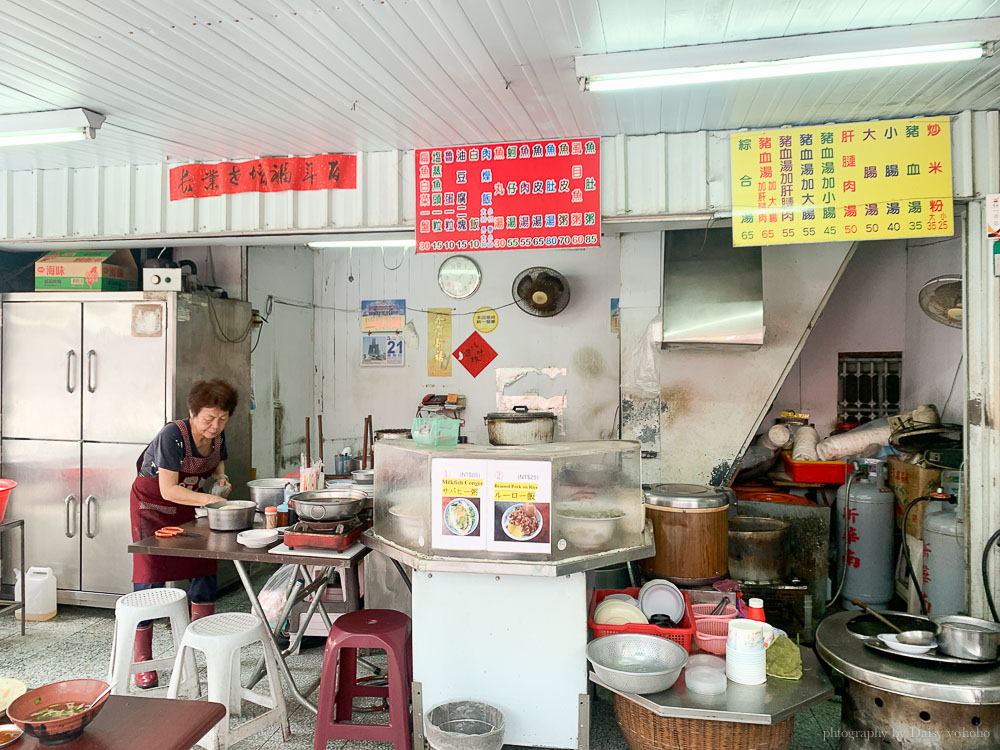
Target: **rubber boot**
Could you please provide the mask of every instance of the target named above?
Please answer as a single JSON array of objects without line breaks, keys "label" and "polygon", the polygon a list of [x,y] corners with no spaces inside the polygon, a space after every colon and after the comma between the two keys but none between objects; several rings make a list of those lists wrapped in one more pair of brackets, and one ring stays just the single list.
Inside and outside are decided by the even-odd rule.
[{"label": "rubber boot", "polygon": [[[149,661],[152,657],[152,646],[153,624],[137,627],[134,642],[133,662]],[[136,686],[143,689],[149,689],[158,687],[158,678],[156,670],[147,672],[136,673],[134,681]]]},{"label": "rubber boot", "polygon": [[205,602],[203,603],[191,602],[191,620],[192,622],[201,618],[204,617],[215,614],[215,602]]}]

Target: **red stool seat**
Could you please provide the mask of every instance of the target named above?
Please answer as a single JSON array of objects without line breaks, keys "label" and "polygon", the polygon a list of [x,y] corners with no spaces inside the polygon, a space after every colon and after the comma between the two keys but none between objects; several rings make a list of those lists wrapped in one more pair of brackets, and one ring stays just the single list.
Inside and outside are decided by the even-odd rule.
[{"label": "red stool seat", "polygon": [[[339,616],[333,623],[325,647],[321,676],[317,719],[313,750],[325,750],[330,740],[356,740],[392,742],[397,750],[411,750],[412,741],[409,704],[411,696],[412,668],[411,640],[409,630],[410,618],[403,613],[392,610],[360,610]],[[372,648],[384,650],[387,656],[388,687],[357,684],[357,648]],[[389,700],[389,726],[346,723],[352,720],[353,700],[357,697],[374,697]]]}]

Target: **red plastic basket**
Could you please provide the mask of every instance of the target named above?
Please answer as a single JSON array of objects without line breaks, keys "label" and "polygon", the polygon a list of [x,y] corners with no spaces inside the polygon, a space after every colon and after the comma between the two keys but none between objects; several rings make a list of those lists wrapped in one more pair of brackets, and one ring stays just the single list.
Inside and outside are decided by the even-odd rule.
[{"label": "red plastic basket", "polygon": [[650,634],[670,639],[681,645],[686,651],[690,652],[692,638],[695,632],[695,621],[690,599],[686,593],[682,591],[686,608],[679,628],[664,628],[650,624],[637,624],[613,625],[599,624],[594,621],[594,614],[597,606],[609,595],[623,593],[638,599],[639,588],[627,588],[620,590],[595,590],[590,605],[588,615],[588,625],[593,632],[595,639],[603,636],[624,633],[631,633]]},{"label": "red plastic basket", "polygon": [[714,603],[705,603],[703,604],[696,604],[692,605],[693,612],[695,620],[695,624],[703,620],[730,620],[735,618],[738,614],[736,606],[728,604],[720,615],[712,615],[711,613],[717,605]]},{"label": "red plastic basket", "polygon": [[0,479],[0,521],[2,523],[5,512],[10,493],[17,485],[16,481],[8,479]]},{"label": "red plastic basket", "polygon": [[794,482],[807,483],[842,484],[846,483],[846,464],[843,460],[837,461],[794,461],[788,452],[783,452],[782,457],[786,472]]}]

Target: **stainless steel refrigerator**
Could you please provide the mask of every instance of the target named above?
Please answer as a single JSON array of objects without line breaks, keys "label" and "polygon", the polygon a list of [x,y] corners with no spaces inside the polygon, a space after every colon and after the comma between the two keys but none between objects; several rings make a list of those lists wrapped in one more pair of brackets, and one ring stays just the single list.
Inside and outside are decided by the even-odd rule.
[{"label": "stainless steel refrigerator", "polygon": [[[193,381],[224,377],[239,391],[240,402],[226,429],[228,456],[225,469],[235,489],[245,487],[250,467],[250,303],[177,292],[101,293],[41,293],[3,294],[0,324],[0,461],[2,476],[19,482],[9,501],[5,517],[25,519],[26,566],[52,567],[57,577],[59,602],[112,607],[118,595],[131,591],[129,496],[139,454],[167,421],[187,417],[186,395]],[[13,558],[4,550],[4,579],[9,578]]]}]

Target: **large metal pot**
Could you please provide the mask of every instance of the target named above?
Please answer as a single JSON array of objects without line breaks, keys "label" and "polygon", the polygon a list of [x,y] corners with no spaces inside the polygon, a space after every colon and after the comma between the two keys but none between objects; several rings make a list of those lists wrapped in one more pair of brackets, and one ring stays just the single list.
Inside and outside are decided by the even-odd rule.
[{"label": "large metal pot", "polygon": [[335,489],[313,490],[294,494],[288,500],[300,518],[309,521],[338,521],[350,518],[358,514],[364,506],[367,496],[365,492],[353,489]]},{"label": "large metal pot", "polygon": [[946,615],[933,618],[940,628],[937,638],[938,649],[946,655],[958,658],[980,661],[993,661],[997,659],[998,651],[998,637],[1000,637],[1000,625],[976,618],[958,615]]},{"label": "large metal pot", "polygon": [[728,555],[730,576],[735,580],[757,583],[780,583],[788,577],[789,571],[788,555],[785,546],[785,539],[789,527],[788,523],[776,519],[738,516],[728,520]]},{"label": "large metal pot", "polygon": [[255,502],[258,510],[262,512],[269,506],[280,506],[284,501],[284,491],[286,486],[293,481],[285,478],[262,478],[247,482],[251,501]]},{"label": "large metal pot", "polygon": [[553,442],[557,417],[552,412],[530,412],[526,406],[516,406],[512,412],[497,412],[487,414],[484,420],[487,427],[490,444],[502,446],[527,445]]},{"label": "large metal pot", "polygon": [[252,528],[257,507],[256,502],[236,500],[222,500],[205,505],[210,529],[214,531],[240,531]]}]

